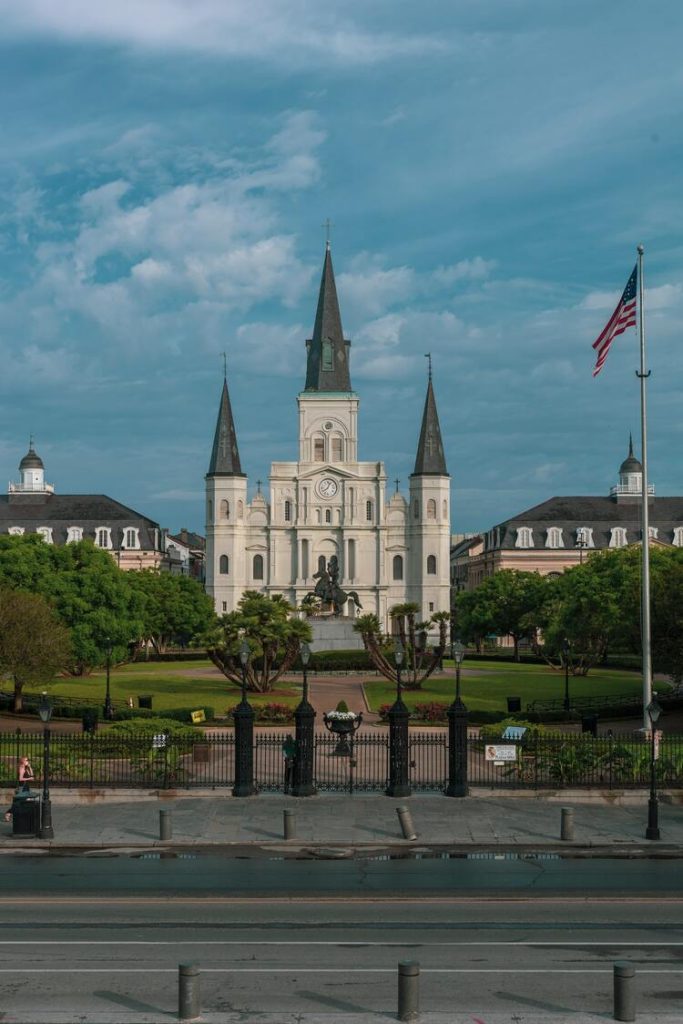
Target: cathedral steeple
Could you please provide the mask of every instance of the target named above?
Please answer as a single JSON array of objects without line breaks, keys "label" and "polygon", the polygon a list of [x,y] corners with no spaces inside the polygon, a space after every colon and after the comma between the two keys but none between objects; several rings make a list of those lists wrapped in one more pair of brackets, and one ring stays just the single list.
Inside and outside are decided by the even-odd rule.
[{"label": "cathedral steeple", "polygon": [[428,475],[448,476],[432,380],[431,357],[430,358],[428,385],[416,458],[413,476]]},{"label": "cathedral steeple", "polygon": [[209,469],[208,476],[245,476],[241,468],[235,427],[231,407],[226,377],[224,379]]},{"label": "cathedral steeple", "polygon": [[349,354],[350,342],[344,338],[337,296],[329,241],[327,241],[313,335],[306,343],[308,352],[305,391],[350,393],[352,391],[349,368]]}]

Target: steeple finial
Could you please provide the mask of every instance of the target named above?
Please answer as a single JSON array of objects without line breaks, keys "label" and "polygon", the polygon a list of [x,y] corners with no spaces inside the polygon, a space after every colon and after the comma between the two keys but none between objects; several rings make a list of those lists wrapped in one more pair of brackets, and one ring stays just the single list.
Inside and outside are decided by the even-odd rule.
[{"label": "steeple finial", "polygon": [[400,480],[399,478],[395,478],[396,491],[395,492],[397,495],[399,492],[399,488]]},{"label": "steeple finial", "polygon": [[325,242],[326,252],[329,252],[331,247],[330,242],[331,228],[333,225],[331,221],[328,216],[322,226],[325,230]]},{"label": "steeple finial", "polygon": [[432,358],[431,353],[426,353],[424,357],[428,359],[428,379],[431,383],[432,379]]},{"label": "steeple finial", "polygon": [[223,365],[224,375],[224,379],[227,380],[227,356],[225,351],[222,352]]},{"label": "steeple finial", "polygon": [[29,437],[29,452],[33,452],[34,450],[34,437],[32,433],[31,433]]},{"label": "steeple finial", "polygon": [[630,431],[629,436],[629,457],[634,457],[633,446],[632,434]]}]

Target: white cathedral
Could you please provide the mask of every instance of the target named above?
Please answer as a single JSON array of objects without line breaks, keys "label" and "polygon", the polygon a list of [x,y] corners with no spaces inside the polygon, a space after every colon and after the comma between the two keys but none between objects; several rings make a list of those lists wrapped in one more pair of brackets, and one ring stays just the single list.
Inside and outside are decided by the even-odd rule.
[{"label": "white cathedral", "polygon": [[[390,631],[389,608],[408,601],[419,604],[421,618],[427,620],[436,611],[449,611],[450,487],[430,370],[414,469],[410,477],[408,502],[398,491],[387,498],[385,465],[380,461],[358,462],[358,397],[352,388],[349,363],[350,341],[344,339],[329,245],[326,249],[313,336],[307,343],[306,387],[298,394],[299,424],[298,461],[271,463],[269,502],[259,490],[249,502],[247,476],[242,470],[226,378],[223,386],[210,463],[206,479],[206,587],[219,615],[235,609],[245,589],[281,595],[297,608],[315,586],[314,574],[325,569],[336,555],[341,588],[357,593],[363,613],[376,613],[385,630]],[[359,613],[352,599],[342,613],[351,616]]]}]

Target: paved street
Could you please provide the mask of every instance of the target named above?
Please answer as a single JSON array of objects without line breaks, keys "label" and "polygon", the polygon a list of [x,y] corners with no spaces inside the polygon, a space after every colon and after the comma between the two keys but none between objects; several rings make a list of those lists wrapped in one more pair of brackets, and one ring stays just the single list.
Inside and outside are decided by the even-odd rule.
[{"label": "paved street", "polygon": [[255,903],[232,898],[115,900],[100,896],[92,899],[0,901],[3,954],[0,983],[5,1021],[41,1024],[88,1020],[92,1024],[155,1024],[175,1019],[178,963],[195,962],[201,967],[202,1015],[207,1024],[260,1021],[271,1024],[366,1024],[395,1018],[398,961],[419,961],[423,1024],[539,1024],[543,1022],[590,1024],[611,1018],[613,960],[626,958],[636,965],[639,1019],[658,1024],[679,1024],[683,990],[681,904],[676,900],[600,902],[568,899],[526,902],[414,901],[376,903],[355,899],[351,892],[348,900],[331,902],[278,900]]}]

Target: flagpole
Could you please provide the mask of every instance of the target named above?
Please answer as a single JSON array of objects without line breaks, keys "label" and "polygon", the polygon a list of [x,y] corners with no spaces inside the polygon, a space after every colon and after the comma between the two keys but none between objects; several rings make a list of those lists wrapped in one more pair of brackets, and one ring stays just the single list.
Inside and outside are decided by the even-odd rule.
[{"label": "flagpole", "polygon": [[638,291],[640,358],[640,371],[636,373],[640,380],[641,418],[641,451],[642,473],[641,518],[642,575],[641,584],[642,679],[643,697],[643,728],[648,731],[651,727],[647,708],[652,698],[651,637],[650,606],[649,531],[647,432],[646,382],[651,372],[645,370],[645,329],[643,263],[644,248],[642,244],[637,246],[638,258]]}]

